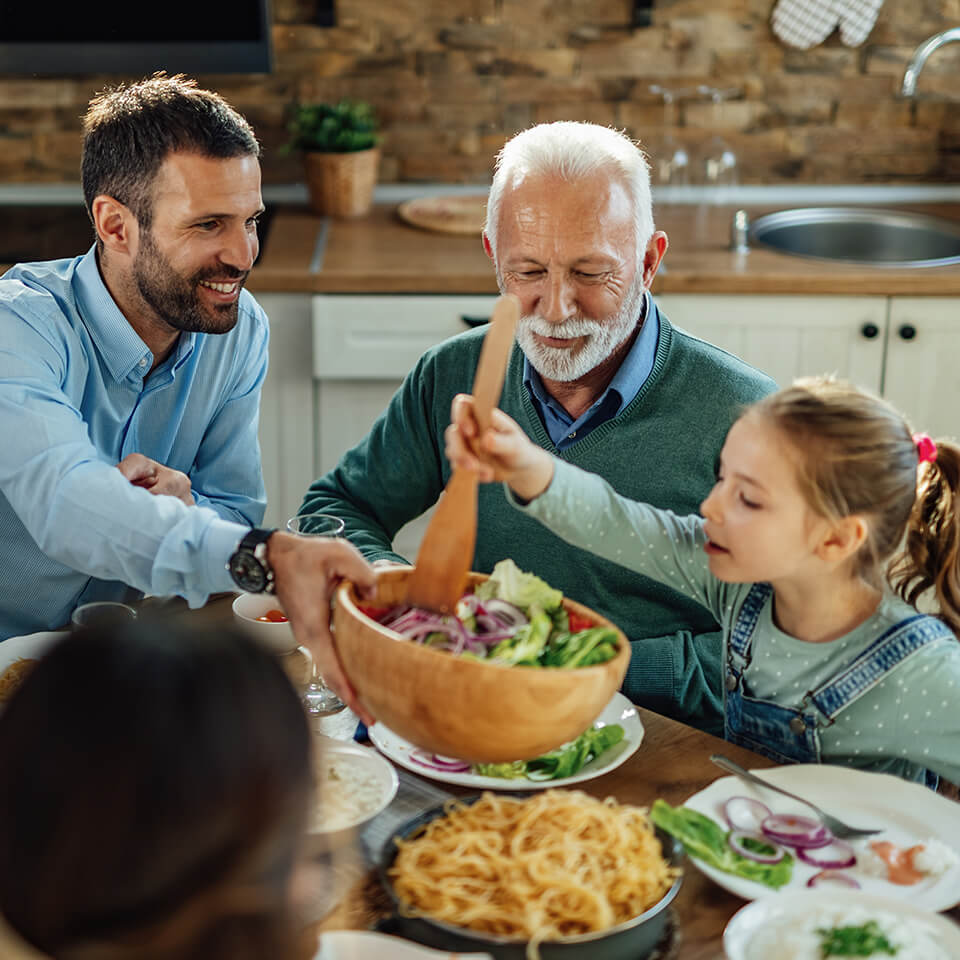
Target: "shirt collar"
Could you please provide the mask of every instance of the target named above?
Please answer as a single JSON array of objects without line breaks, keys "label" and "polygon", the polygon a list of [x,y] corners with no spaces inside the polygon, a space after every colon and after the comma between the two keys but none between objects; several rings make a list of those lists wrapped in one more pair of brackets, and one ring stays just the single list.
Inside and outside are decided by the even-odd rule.
[{"label": "shirt collar", "polygon": [[[651,371],[658,341],[659,329],[659,319],[648,290],[644,292],[639,320],[641,324],[640,332],[633,345],[604,392],[593,404],[585,416],[602,405],[616,401],[615,415],[634,399]],[[556,402],[547,391],[539,374],[524,354],[523,375],[525,386],[542,405],[547,405],[560,417],[571,423],[572,419]]]},{"label": "shirt collar", "polygon": [[[84,324],[99,350],[110,373],[117,382],[124,380],[136,367],[146,372],[153,366],[153,354],[130,324],[107,289],[100,272],[95,244],[80,261],[75,276],[75,289],[78,307]],[[180,334],[174,353],[173,369],[178,368],[192,352],[196,337],[195,333]]]}]

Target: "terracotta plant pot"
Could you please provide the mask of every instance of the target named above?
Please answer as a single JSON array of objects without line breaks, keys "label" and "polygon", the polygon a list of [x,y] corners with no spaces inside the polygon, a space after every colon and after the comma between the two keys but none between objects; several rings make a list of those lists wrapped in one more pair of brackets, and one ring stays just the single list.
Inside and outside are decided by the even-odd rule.
[{"label": "terracotta plant pot", "polygon": [[[475,762],[500,762],[535,757],[579,736],[595,720],[620,686],[630,658],[630,645],[620,630],[618,655],[604,663],[576,669],[516,667],[461,657],[407,640],[360,613],[353,583],[343,582],[336,592],[334,643],[341,663],[360,699],[390,730],[427,751]],[[406,600],[407,580],[413,568],[401,567],[378,570],[375,595],[361,602],[390,607]],[[608,620],[565,597],[564,607],[594,622],[612,626]],[[469,582],[474,586],[488,577],[472,572]]]},{"label": "terracotta plant pot", "polygon": [[343,153],[306,152],[303,156],[311,212],[322,216],[345,217],[355,217],[367,214],[372,206],[374,188],[376,184],[379,158],[379,147],[365,150]]}]

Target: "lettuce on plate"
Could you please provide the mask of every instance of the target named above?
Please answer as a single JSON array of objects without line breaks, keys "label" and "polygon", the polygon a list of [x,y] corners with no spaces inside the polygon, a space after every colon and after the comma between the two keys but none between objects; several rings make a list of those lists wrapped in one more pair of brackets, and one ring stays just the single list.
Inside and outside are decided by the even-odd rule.
[{"label": "lettuce on plate", "polygon": [[547,780],[560,779],[575,775],[591,760],[601,755],[624,738],[624,729],[618,724],[609,724],[601,727],[593,727],[585,731],[577,739],[543,755],[529,760],[504,763],[474,764],[472,770],[477,775],[514,779]]},{"label": "lettuce on plate", "polygon": [[794,857],[786,851],[782,860],[772,864],[766,864],[754,861],[735,852],[728,843],[729,831],[699,812],[683,806],[674,808],[659,797],[651,807],[650,818],[653,823],[682,842],[688,853],[721,870],[777,889],[789,882],[792,874]]}]

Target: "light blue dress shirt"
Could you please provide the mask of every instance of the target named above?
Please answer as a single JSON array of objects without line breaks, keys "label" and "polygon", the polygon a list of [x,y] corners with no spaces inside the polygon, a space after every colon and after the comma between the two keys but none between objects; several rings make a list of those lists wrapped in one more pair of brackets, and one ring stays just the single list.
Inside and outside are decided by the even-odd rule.
[{"label": "light blue dress shirt", "polygon": [[617,416],[637,395],[653,369],[659,337],[659,318],[658,311],[648,291],[644,296],[641,316],[643,320],[639,335],[605,391],[580,417],[574,420],[567,412],[547,391],[540,376],[525,356],[524,360],[524,382],[547,431],[557,450],[563,451],[588,435],[590,431]]},{"label": "light blue dress shirt", "polygon": [[[184,596],[193,607],[201,604],[209,594],[234,587],[224,565],[248,528],[261,522],[266,504],[257,435],[260,389],[267,370],[268,325],[266,316],[249,292],[241,292],[238,324],[224,335],[181,333],[173,352],[147,379],[154,357],[120,311],[100,277],[94,248],[84,256],[75,259],[17,265],[0,279],[0,638],[62,626],[79,603],[129,597],[132,591]],[[131,485],[115,467],[122,458],[135,451],[189,475],[196,506]]]}]

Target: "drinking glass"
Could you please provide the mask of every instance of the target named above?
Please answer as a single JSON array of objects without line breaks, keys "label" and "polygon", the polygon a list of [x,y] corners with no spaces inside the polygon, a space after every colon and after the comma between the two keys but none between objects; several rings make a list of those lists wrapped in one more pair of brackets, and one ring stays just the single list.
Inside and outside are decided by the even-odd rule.
[{"label": "drinking glass", "polygon": [[71,614],[71,622],[73,630],[89,626],[104,628],[121,625],[137,618],[137,612],[133,607],[119,602],[107,601],[87,603],[77,607]]},{"label": "drinking glass", "polygon": [[[302,701],[309,717],[322,717],[344,710],[346,705],[326,683],[318,672],[314,661],[311,656],[311,678],[302,696]],[[337,538],[344,536],[345,522],[335,515],[322,513],[301,514],[286,521],[286,531],[302,537],[314,537]]]},{"label": "drinking glass", "polygon": [[663,133],[658,143],[655,144],[655,152],[651,164],[653,185],[686,185],[690,183],[690,156],[685,146],[676,139],[673,132],[677,125],[677,114],[676,101],[677,97],[690,92],[686,90],[672,90],[657,84],[649,85],[650,92],[661,97],[663,101]]},{"label": "drinking glass", "polygon": [[[703,182],[708,186],[720,188],[716,193],[725,194],[724,188],[736,186],[738,181],[737,157],[731,146],[716,132],[705,148],[702,161]],[[698,92],[709,97],[713,105],[712,113],[713,117],[712,124],[715,130],[720,126],[722,106],[726,100],[740,92],[736,90],[725,90],[699,85]]]}]

